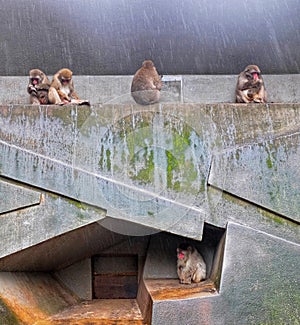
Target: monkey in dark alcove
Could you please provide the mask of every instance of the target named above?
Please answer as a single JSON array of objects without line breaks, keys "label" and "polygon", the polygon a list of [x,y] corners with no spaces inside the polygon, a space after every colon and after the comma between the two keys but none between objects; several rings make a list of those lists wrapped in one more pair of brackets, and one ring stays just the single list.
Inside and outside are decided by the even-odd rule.
[{"label": "monkey in dark alcove", "polygon": [[206,278],[206,264],[203,258],[194,246],[186,243],[183,243],[178,246],[177,251],[177,273],[181,284],[191,284],[191,282],[199,282]]}]

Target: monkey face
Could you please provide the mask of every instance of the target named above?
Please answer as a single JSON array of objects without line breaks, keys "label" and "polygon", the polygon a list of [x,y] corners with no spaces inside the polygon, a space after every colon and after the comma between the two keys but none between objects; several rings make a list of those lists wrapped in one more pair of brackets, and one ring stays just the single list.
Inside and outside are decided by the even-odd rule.
[{"label": "monkey face", "polygon": [[38,85],[41,81],[40,77],[37,76],[35,77],[30,78],[32,84],[34,85]]},{"label": "monkey face", "polygon": [[246,76],[248,80],[251,80],[255,82],[259,80],[261,72],[257,65],[249,65],[249,67],[248,65],[244,71]]},{"label": "monkey face", "polygon": [[59,72],[59,79],[62,84],[62,85],[66,86],[67,85],[71,82],[72,78],[72,71],[68,69],[61,69]]},{"label": "monkey face", "polygon": [[182,251],[178,249],[177,250],[177,255],[178,259],[182,259],[180,260],[184,259],[185,255],[186,254]]},{"label": "monkey face", "polygon": [[71,79],[67,78],[63,78],[62,76],[61,81],[61,83],[64,85],[68,85],[70,83]]},{"label": "monkey face", "polygon": [[45,105],[47,105],[49,103],[48,98],[48,91],[46,90],[39,90],[37,96],[38,94],[38,97],[40,104]]}]

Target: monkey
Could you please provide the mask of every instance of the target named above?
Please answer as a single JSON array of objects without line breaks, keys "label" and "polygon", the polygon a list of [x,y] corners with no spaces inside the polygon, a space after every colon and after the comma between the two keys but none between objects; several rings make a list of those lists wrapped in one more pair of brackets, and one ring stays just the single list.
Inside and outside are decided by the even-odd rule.
[{"label": "monkey", "polygon": [[49,79],[48,78],[44,72],[38,69],[33,69],[29,71],[29,81],[28,85],[27,90],[30,96],[29,100],[31,105],[32,104],[45,104],[40,101],[40,98],[38,94],[38,90],[41,86],[44,89],[43,92],[47,92],[47,98],[48,96],[48,91],[50,83]]},{"label": "monkey", "polygon": [[145,60],[143,63],[141,69],[137,70],[133,78],[131,86],[131,94],[136,103],[143,105],[147,105],[152,104],[159,102],[160,98],[160,91],[163,85],[161,78],[157,72],[153,62],[150,60]]},{"label": "monkey", "polygon": [[71,102],[72,97],[73,99],[79,99],[79,98],[74,89],[74,84],[72,78],[72,71],[66,68],[63,68],[54,74],[53,79],[50,86],[49,93],[49,101],[53,104],[57,104],[62,105]]},{"label": "monkey", "polygon": [[181,284],[191,284],[191,282],[197,283],[206,278],[206,264],[203,258],[194,246],[187,243],[183,243],[178,246],[177,251],[177,273]]},{"label": "monkey", "polygon": [[[49,99],[50,103],[60,105],[71,103],[82,104],[82,102],[75,91],[72,76],[73,75],[72,71],[66,68],[64,68],[55,73],[49,89]],[[88,101],[83,101],[86,103]]]},{"label": "monkey", "polygon": [[49,104],[48,93],[50,85],[42,83],[36,87],[37,89],[37,97],[41,105],[45,105]]},{"label": "monkey", "polygon": [[248,103],[252,102],[257,103],[267,103],[267,96],[265,88],[263,79],[261,75],[261,72],[258,66],[254,65],[249,65],[239,74],[236,89],[236,103]]}]

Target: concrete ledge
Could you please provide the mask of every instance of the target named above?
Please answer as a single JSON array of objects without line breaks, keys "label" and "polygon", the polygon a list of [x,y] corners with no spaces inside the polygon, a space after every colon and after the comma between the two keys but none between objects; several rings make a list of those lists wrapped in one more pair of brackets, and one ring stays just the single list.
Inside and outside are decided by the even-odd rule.
[{"label": "concrete ledge", "polygon": [[[202,103],[231,103],[235,101],[234,93],[237,80],[237,75],[168,75],[163,76],[164,86],[162,90],[161,102]],[[130,92],[131,81],[133,76],[128,75],[126,76],[74,76],[75,87],[78,93],[81,98],[90,100],[91,104],[103,103],[124,104],[124,103],[131,104],[135,103],[131,97]],[[288,75],[265,75],[264,78],[269,102],[279,102],[294,103],[300,101],[300,74],[292,74]],[[6,77],[2,76],[0,79],[0,104],[29,104],[29,99],[27,92],[28,76],[14,76]]]}]

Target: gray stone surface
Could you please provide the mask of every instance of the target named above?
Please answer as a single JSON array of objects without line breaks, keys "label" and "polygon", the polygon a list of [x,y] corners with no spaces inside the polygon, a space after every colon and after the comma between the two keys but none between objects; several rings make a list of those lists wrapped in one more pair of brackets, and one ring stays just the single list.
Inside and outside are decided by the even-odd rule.
[{"label": "gray stone surface", "polygon": [[[299,103],[256,105],[182,103],[174,102],[144,107],[133,104],[100,104],[89,107],[71,107],[8,105],[0,105],[0,175],[2,180],[14,180],[15,187],[21,184],[30,190],[43,193],[40,204],[23,210],[0,214],[0,271],[40,271],[51,272],[61,270],[64,280],[70,276],[70,288],[87,268],[78,269],[75,263],[100,252],[111,252],[142,254],[138,264],[142,267],[146,250],[145,276],[151,278],[162,276],[168,278],[176,276],[174,271],[175,255],[168,254],[170,249],[174,252],[177,239],[195,239],[211,267],[213,252],[210,238],[206,243],[205,224],[226,229],[224,259],[218,296],[153,301],[152,324],[208,324],[213,325],[242,324],[297,324],[299,300],[299,259],[300,231],[298,213],[298,171],[300,107]],[[90,297],[89,275],[84,286],[75,288],[82,297]],[[34,288],[40,281],[30,273],[28,277]],[[164,248],[160,258],[154,253],[157,248]],[[169,232],[161,236],[155,234],[161,231]],[[15,278],[13,273],[6,285]],[[153,236],[149,245],[147,235]]]},{"label": "gray stone surface", "polygon": [[21,213],[17,211],[1,215],[0,237],[1,239],[0,254],[0,258],[4,257],[36,245],[65,233],[100,220],[105,217],[105,211],[98,209],[93,209],[68,199],[63,199],[55,195],[44,194],[43,200],[41,204],[25,210]]},{"label": "gray stone surface", "polygon": [[[235,88],[237,80],[237,75],[169,75],[165,74],[163,78],[164,85],[161,92],[161,102],[202,103],[231,103],[235,102]],[[110,76],[76,75],[74,71],[74,83],[79,96],[83,99],[88,99],[91,104],[107,103],[114,104],[135,104],[130,93],[130,89],[133,75],[120,76]],[[295,103],[300,101],[300,91],[298,86],[300,82],[300,74],[288,74],[286,75],[266,75],[264,76],[269,102],[278,102]],[[29,96],[27,92],[28,77],[24,76],[0,76],[0,89],[6,89],[0,92],[0,104],[29,104]],[[49,75],[50,81],[53,76]]]},{"label": "gray stone surface", "polygon": [[[29,108],[20,106],[15,107],[1,106],[1,133],[0,148],[2,155],[0,170],[2,175],[9,178],[15,178],[22,182],[107,210],[107,215],[117,219],[121,219],[152,228],[146,231],[167,231],[187,237],[201,239],[204,221],[222,227],[231,219],[252,227],[257,224],[258,229],[299,241],[299,227],[294,226],[285,217],[280,215],[282,211],[274,205],[274,213],[280,216],[270,215],[263,209],[264,205],[253,207],[230,200],[222,192],[227,189],[226,184],[229,163],[223,159],[223,152],[249,143],[268,142],[269,140],[297,130],[300,118],[299,104],[246,105],[226,104],[205,105],[197,104],[163,104],[146,107],[134,105],[118,105],[109,104],[92,107],[60,107],[50,106]],[[213,191],[207,184],[207,180],[214,171],[218,171],[218,191]],[[290,184],[291,177],[281,189],[284,196],[286,186],[297,191],[297,184]],[[294,154],[293,161],[297,161],[294,149],[283,144],[282,148]],[[265,166],[266,162],[258,159],[255,164]],[[251,193],[251,188],[244,187],[244,193]],[[127,235],[135,235],[128,229],[124,228]],[[282,228],[274,227],[276,223],[282,223]],[[227,208],[223,214],[222,206]],[[213,160],[213,169],[209,169]]]},{"label": "gray stone surface", "polygon": [[263,142],[248,145],[233,150],[229,150],[219,157],[227,167],[225,172],[219,169],[219,163],[212,164],[209,182],[212,185],[222,189],[237,196],[285,216],[299,223],[300,219],[299,213],[300,209],[300,189],[297,184],[300,184],[299,163],[299,134],[285,135]]},{"label": "gray stone surface", "polygon": [[56,272],[55,275],[57,278],[82,300],[92,300],[93,296],[92,287],[92,267],[91,260],[92,259],[88,258],[73,264],[70,266]]},{"label": "gray stone surface", "polygon": [[39,204],[40,202],[40,193],[26,188],[5,182],[0,179],[0,213],[5,213]]},{"label": "gray stone surface", "polygon": [[300,290],[299,263],[300,246],[276,237],[237,224],[229,223],[227,229],[221,285],[218,296],[186,299],[153,301],[152,324],[158,325],[173,324],[179,324],[200,325],[204,324],[217,325],[237,324],[241,325],[274,324],[297,324],[299,319],[299,294]]}]

